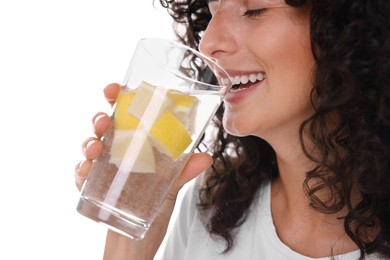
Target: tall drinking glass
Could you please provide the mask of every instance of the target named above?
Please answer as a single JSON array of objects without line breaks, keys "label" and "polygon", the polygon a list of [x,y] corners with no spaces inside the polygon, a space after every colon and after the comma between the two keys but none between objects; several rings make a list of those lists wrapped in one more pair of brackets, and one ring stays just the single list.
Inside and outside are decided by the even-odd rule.
[{"label": "tall drinking glass", "polygon": [[177,43],[161,39],[141,39],[138,43],[126,74],[125,79],[114,108],[111,126],[103,138],[103,153],[93,164],[90,174],[83,188],[77,208],[78,212],[91,219],[104,224],[113,230],[134,239],[142,239],[152,223],[170,188],[190,157],[214,114],[221,103],[226,92],[231,86],[231,79],[224,69],[211,59],[188,47]]}]

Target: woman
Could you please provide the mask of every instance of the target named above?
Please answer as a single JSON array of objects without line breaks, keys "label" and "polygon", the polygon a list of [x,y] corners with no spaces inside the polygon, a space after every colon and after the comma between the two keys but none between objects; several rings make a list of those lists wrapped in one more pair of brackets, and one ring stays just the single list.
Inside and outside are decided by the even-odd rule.
[{"label": "woman", "polygon": [[[176,21],[178,35],[182,42],[216,59],[234,78],[236,84],[228,94],[215,119],[215,123],[219,130],[211,149],[213,156],[202,153],[193,155],[171,192],[155,222],[144,240],[136,242],[109,231],[107,236],[105,259],[152,259],[165,235],[177,193],[186,182],[198,176],[185,197],[178,220],[166,247],[164,259],[281,259],[335,258],[340,259],[390,259],[390,60],[390,5],[389,1],[297,0],[200,0],[184,1],[160,0]],[[92,160],[99,156],[102,146],[99,139],[109,126],[109,116],[99,113],[94,119],[96,138],[89,138],[84,143],[85,160],[76,167],[76,182],[79,189],[87,176]],[[107,100],[113,103],[120,87],[116,84],[111,84],[105,90]],[[262,75],[254,82],[246,83],[252,75]]]}]

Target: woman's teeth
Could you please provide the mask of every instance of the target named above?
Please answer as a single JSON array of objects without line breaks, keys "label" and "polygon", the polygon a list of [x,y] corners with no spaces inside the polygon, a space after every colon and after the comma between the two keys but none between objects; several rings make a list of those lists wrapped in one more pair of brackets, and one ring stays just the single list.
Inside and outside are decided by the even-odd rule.
[{"label": "woman's teeth", "polygon": [[253,83],[257,81],[263,81],[261,80],[265,79],[265,74],[261,73],[256,73],[258,74],[251,74],[247,75],[235,76],[233,79],[233,85],[243,84],[247,84],[249,81]]},{"label": "woman's teeth", "polygon": [[259,73],[255,74],[243,75],[238,76],[234,76],[232,81],[233,85],[231,89],[233,91],[237,91],[248,88],[254,85],[254,84],[251,83],[259,82],[265,79],[266,77],[267,76],[263,73]]}]

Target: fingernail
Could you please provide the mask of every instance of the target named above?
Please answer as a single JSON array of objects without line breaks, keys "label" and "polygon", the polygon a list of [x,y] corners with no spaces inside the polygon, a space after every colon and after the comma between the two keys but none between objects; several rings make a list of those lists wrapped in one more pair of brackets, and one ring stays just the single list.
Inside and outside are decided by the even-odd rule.
[{"label": "fingernail", "polygon": [[84,153],[85,153],[88,148],[94,143],[94,139],[93,138],[89,138],[91,139],[85,141],[83,144],[82,149]]},{"label": "fingernail", "polygon": [[102,118],[105,117],[105,113],[101,112],[103,113],[100,113],[96,114],[94,118],[93,117],[92,121],[94,125]]},{"label": "fingernail", "polygon": [[93,139],[89,140],[86,144],[86,149],[88,149],[88,148],[96,142],[94,141],[96,140]]}]

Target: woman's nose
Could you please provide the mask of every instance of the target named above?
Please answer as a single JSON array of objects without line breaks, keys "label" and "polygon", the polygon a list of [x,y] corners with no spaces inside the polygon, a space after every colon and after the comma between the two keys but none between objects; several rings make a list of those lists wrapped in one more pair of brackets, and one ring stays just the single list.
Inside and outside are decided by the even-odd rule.
[{"label": "woman's nose", "polygon": [[207,27],[199,45],[199,50],[203,53],[208,56],[216,59],[220,59],[224,56],[229,54],[234,53],[237,47],[237,43],[234,37],[234,30],[233,19],[229,18],[225,12],[221,11],[217,11],[213,16]]}]

